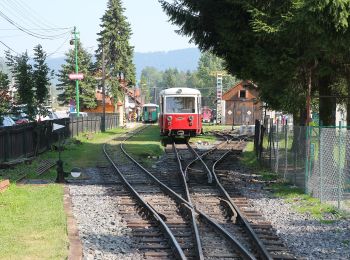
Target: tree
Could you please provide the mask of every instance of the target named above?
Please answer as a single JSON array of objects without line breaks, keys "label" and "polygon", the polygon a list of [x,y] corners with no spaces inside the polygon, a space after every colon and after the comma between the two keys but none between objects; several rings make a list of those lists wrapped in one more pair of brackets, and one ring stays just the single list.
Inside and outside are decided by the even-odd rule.
[{"label": "tree", "polygon": [[17,103],[27,106],[27,114],[30,119],[34,119],[37,111],[35,107],[34,100],[35,102],[34,93],[33,70],[31,65],[29,63],[29,58],[27,52],[17,56],[12,56],[8,50],[5,54],[6,54],[6,63],[9,67],[15,79],[15,83],[14,85],[17,89],[18,94],[18,98]]},{"label": "tree", "polygon": [[9,88],[9,84],[10,82],[6,73],[0,72],[0,120],[1,120],[3,115],[7,113],[10,107],[10,97],[8,92]]},{"label": "tree", "polygon": [[[80,107],[85,108],[95,108],[97,105],[96,96],[96,92],[97,82],[93,75],[95,70],[94,65],[92,61],[92,55],[87,52],[83,47],[79,40],[78,42],[78,62],[79,72],[84,73],[84,79],[79,82],[79,97]],[[65,62],[62,66],[57,75],[60,83],[57,86],[57,90],[64,90],[58,97],[58,101],[64,104],[69,104],[71,101],[76,99],[76,86],[75,81],[69,80],[68,74],[74,73],[75,69],[75,54],[74,50],[70,50],[66,55]]]},{"label": "tree", "polygon": [[34,48],[34,61],[35,61],[34,65],[33,78],[35,89],[36,106],[38,109],[38,114],[45,116],[47,113],[47,109],[46,111],[45,106],[49,97],[49,93],[48,88],[50,85],[50,75],[51,77],[54,71],[51,71],[46,63],[46,54],[43,50],[40,44]]},{"label": "tree", "polygon": [[[195,74],[197,79],[196,86],[202,93],[203,105],[208,106],[213,106],[217,98],[216,89],[216,73],[221,72],[225,70],[224,60],[220,58],[209,52],[204,52],[201,56],[198,65],[197,71]],[[223,78],[223,92],[227,91],[227,90],[235,85],[239,81],[234,77],[225,72],[225,76]]]},{"label": "tree", "polygon": [[[349,33],[348,29],[350,5],[349,1],[308,1],[304,0],[274,1],[241,1],[237,0],[227,1],[207,1],[181,0],[170,3],[160,0],[163,7],[172,22],[180,26],[180,33],[188,36],[203,50],[211,50],[226,61],[228,70],[243,79],[251,79],[257,82],[264,97],[272,108],[282,108],[286,110],[303,110],[305,115],[305,105],[306,95],[312,91],[317,91],[322,95],[332,96],[331,85],[338,66],[340,53],[348,53],[347,49],[342,47],[349,45]],[[320,106],[320,118],[327,124],[332,124],[334,111],[334,101],[330,99],[321,99]],[[304,95],[303,102],[299,99],[294,100],[292,95],[283,96],[291,91]]]},{"label": "tree", "polygon": [[155,68],[153,67],[144,67],[141,73],[141,77],[140,82],[141,92],[145,99],[146,103],[150,102],[154,102],[154,93],[155,89],[159,88],[161,83],[162,77],[162,73]]},{"label": "tree", "polygon": [[120,99],[122,98],[122,93],[116,80],[123,76],[129,87],[135,85],[135,66],[133,63],[133,56],[134,48],[129,43],[131,35],[131,29],[126,17],[123,14],[125,10],[122,5],[120,0],[108,0],[107,9],[101,19],[102,23],[101,25],[102,29],[99,33],[97,55],[97,61],[98,67],[102,67],[102,50],[105,54],[106,72],[108,76],[106,82],[114,96]]}]

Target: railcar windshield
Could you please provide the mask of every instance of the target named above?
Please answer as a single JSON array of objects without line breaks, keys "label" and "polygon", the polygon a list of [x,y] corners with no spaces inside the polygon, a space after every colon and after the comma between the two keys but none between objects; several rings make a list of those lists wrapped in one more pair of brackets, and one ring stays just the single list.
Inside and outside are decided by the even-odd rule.
[{"label": "railcar windshield", "polygon": [[195,97],[191,96],[192,97],[186,97],[180,96],[182,97],[166,97],[166,113],[195,113],[196,111],[195,104]]},{"label": "railcar windshield", "polygon": [[144,111],[147,112],[152,112],[157,111],[157,107],[144,107]]}]

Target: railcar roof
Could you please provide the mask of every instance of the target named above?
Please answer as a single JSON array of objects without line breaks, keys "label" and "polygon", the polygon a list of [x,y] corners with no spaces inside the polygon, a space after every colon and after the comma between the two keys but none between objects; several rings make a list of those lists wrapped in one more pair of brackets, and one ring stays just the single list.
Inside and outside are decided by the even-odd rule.
[{"label": "railcar roof", "polygon": [[152,103],[146,103],[148,104],[144,104],[143,107],[155,107],[153,106],[158,107],[159,107],[159,105]]},{"label": "railcar roof", "polygon": [[198,89],[188,88],[167,88],[169,89],[162,90],[160,93],[160,95],[176,95],[180,94],[184,95],[188,94],[189,95],[199,95],[201,94],[199,90]]}]

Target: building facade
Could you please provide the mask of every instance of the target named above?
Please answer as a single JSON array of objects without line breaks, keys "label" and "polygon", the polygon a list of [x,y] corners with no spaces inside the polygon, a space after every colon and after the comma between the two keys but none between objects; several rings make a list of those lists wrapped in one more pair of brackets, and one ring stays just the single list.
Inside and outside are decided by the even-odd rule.
[{"label": "building facade", "polygon": [[222,98],[225,102],[225,107],[224,111],[225,115],[225,125],[251,125],[255,124],[255,120],[262,120],[262,108],[263,104],[259,101],[258,97],[258,93],[256,85],[249,81],[241,81],[226,92],[224,93]]}]

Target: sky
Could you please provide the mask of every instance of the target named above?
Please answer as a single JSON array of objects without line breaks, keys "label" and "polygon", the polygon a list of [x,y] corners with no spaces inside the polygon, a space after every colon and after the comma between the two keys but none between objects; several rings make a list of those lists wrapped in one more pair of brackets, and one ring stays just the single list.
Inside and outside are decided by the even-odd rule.
[{"label": "sky", "polygon": [[[4,51],[9,48],[15,53],[22,53],[27,51],[30,56],[32,55],[34,46],[41,44],[45,52],[52,57],[61,57],[70,48],[69,41],[72,36],[71,32],[76,25],[80,40],[85,48],[92,52],[96,49],[97,43],[97,33],[101,30],[100,25],[100,19],[103,15],[107,7],[107,0],[58,0],[54,1],[42,0],[0,0],[0,56],[4,56]],[[135,52],[146,52],[167,51],[192,47],[196,46],[189,43],[189,38],[179,35],[174,32],[178,28],[170,23],[157,0],[122,0],[123,5],[126,10],[124,14],[131,25],[132,33],[130,44],[135,47]],[[54,39],[42,39],[29,35],[15,27],[12,23],[14,23],[25,31],[29,30],[29,33],[42,37],[43,34],[48,35],[54,35]],[[55,31],[47,31],[47,28],[65,28]]]}]

